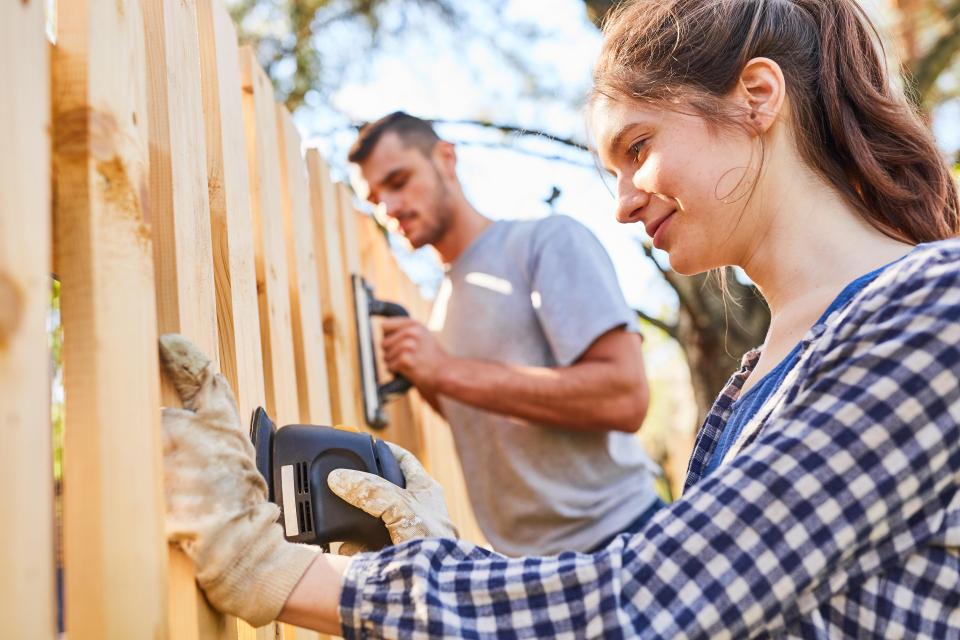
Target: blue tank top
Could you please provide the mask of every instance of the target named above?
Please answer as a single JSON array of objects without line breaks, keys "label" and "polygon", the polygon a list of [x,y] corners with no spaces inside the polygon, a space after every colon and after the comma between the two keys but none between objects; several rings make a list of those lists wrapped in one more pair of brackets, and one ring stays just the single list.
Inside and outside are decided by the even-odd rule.
[{"label": "blue tank top", "polygon": [[[739,437],[745,426],[764,404],[778,389],[787,375],[796,364],[800,354],[799,342],[778,365],[764,376],[734,403],[729,417],[705,470],[704,477],[708,476],[720,465],[727,453]],[[860,277],[848,284],[832,302],[813,326],[822,324],[835,311],[843,307],[883,272],[896,261]]]}]

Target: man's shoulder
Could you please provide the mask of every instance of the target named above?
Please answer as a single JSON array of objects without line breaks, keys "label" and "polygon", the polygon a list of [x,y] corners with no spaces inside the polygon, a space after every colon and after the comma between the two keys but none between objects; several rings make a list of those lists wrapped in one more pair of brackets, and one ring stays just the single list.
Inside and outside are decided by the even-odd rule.
[{"label": "man's shoulder", "polygon": [[541,237],[555,235],[591,233],[586,226],[571,216],[563,214],[555,214],[544,217],[531,219],[501,219],[496,222],[507,235],[518,236]]},{"label": "man's shoulder", "polygon": [[592,235],[592,233],[585,225],[569,215],[560,214],[556,214],[535,220],[535,234],[542,236],[546,236],[577,235],[586,233]]}]

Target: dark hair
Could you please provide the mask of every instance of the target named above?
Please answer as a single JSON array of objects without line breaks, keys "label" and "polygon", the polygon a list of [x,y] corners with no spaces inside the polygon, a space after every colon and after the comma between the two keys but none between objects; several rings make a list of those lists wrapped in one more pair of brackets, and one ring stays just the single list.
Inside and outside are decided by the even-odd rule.
[{"label": "dark hair", "polygon": [[348,160],[353,163],[361,163],[369,157],[378,142],[385,133],[390,132],[396,133],[405,145],[417,147],[424,155],[429,155],[436,143],[440,140],[430,122],[410,115],[401,111],[397,111],[365,125],[361,128],[357,139],[352,146],[348,154]]},{"label": "dark hair", "polygon": [[860,7],[852,0],[638,0],[621,3],[604,24],[605,41],[594,74],[593,100],[601,97],[690,106],[713,123],[729,125],[739,120],[722,98],[734,88],[746,63],[754,57],[767,57],[781,65],[794,118],[794,134],[803,159],[876,228],[892,237],[914,243],[948,238],[960,233],[957,187],[925,124],[900,90],[890,86],[878,33]]}]

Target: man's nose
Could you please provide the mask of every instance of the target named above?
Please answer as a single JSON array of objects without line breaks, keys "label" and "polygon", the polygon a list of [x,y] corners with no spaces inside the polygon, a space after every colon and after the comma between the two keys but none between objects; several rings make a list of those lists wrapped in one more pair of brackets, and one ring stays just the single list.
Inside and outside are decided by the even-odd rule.
[{"label": "man's nose", "polygon": [[397,195],[391,194],[385,194],[381,196],[380,202],[386,214],[391,217],[396,217],[402,210],[402,201]]}]

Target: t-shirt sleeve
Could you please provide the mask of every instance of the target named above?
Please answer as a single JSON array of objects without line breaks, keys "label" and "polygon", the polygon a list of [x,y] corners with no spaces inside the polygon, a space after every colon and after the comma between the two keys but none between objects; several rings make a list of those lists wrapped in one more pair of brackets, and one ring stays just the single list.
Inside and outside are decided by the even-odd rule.
[{"label": "t-shirt sleeve", "polygon": [[628,307],[618,282],[612,261],[599,241],[589,229],[568,216],[554,216],[543,220],[537,226],[532,238],[529,266],[532,302],[547,340],[559,365],[567,366],[577,361],[595,340],[612,329],[623,327],[632,332],[640,332],[635,312]]}]

